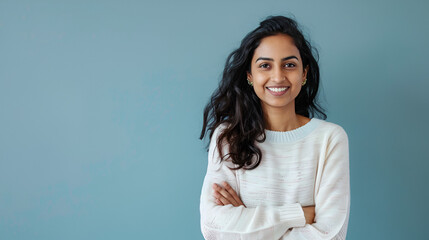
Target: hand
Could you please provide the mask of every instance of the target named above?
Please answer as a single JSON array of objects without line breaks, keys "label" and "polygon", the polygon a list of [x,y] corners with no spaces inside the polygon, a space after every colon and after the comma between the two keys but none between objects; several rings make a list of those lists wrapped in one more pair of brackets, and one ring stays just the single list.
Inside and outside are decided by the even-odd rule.
[{"label": "hand", "polygon": [[306,207],[302,207],[302,209],[303,209],[306,221],[306,224],[312,224],[314,223],[315,213],[315,206],[310,206]]},{"label": "hand", "polygon": [[234,190],[227,182],[223,182],[223,187],[215,183],[213,184],[214,194],[215,200],[218,205],[226,205],[231,204],[235,207],[242,205],[246,207]]}]

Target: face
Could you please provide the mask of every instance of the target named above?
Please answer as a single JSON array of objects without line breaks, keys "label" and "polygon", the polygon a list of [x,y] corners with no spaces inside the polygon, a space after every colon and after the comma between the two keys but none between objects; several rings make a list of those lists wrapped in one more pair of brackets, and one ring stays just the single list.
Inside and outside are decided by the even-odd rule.
[{"label": "face", "polygon": [[304,69],[299,51],[290,36],[282,34],[275,35],[263,38],[260,44],[255,50],[251,62],[251,72],[247,72],[247,77],[253,84],[254,91],[261,101],[264,112],[273,108],[295,110],[295,99],[301,90],[302,84],[306,77],[308,67]]}]

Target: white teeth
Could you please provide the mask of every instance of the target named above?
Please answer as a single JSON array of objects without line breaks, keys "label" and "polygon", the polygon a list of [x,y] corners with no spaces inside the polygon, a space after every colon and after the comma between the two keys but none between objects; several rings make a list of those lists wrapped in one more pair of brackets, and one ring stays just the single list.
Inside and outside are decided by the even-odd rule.
[{"label": "white teeth", "polygon": [[287,87],[283,88],[267,88],[270,90],[274,92],[281,92],[286,90],[287,89],[289,88]]}]

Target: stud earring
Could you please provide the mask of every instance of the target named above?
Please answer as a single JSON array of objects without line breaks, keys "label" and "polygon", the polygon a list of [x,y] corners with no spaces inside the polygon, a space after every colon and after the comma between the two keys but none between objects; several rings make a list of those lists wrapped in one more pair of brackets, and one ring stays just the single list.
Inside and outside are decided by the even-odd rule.
[{"label": "stud earring", "polygon": [[249,85],[252,86],[253,86],[253,82],[251,82],[248,78],[247,80]]},{"label": "stud earring", "polygon": [[307,78],[303,81],[302,86],[304,86],[306,84]]}]

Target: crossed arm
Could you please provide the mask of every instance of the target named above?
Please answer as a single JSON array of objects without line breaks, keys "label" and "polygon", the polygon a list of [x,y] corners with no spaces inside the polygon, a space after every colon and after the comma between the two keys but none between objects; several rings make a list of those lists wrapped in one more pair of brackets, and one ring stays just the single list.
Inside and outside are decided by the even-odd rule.
[{"label": "crossed arm", "polygon": [[[215,199],[216,204],[223,206],[226,205],[231,204],[235,207],[242,206],[246,207],[240,198],[235,191],[227,182],[223,181],[222,186],[215,183],[214,183],[212,187],[214,191],[213,195]],[[314,223],[315,213],[315,207],[313,206],[309,206],[307,207],[302,207],[306,221],[306,224],[312,224]]]}]

